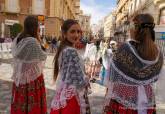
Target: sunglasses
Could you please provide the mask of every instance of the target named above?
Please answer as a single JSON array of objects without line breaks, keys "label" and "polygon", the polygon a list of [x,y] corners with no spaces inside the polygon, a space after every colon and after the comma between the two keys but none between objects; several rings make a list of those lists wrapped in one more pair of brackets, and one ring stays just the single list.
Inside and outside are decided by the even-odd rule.
[{"label": "sunglasses", "polygon": [[130,22],[128,26],[129,26],[129,29],[136,29],[140,27],[140,25],[136,23]]}]

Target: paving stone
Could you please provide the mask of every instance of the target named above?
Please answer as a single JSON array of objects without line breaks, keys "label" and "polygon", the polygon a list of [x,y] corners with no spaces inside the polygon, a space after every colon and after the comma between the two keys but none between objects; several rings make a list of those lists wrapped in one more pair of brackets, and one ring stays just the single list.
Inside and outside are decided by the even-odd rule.
[{"label": "paving stone", "polygon": [[[8,62],[4,61],[7,63],[1,63],[0,66],[0,114],[10,114],[10,104],[11,98],[12,82],[11,78],[12,74],[12,65],[7,61]],[[55,92],[55,85],[53,81],[53,75],[52,77],[53,71],[53,56],[49,55],[47,59],[44,70],[44,76],[46,88],[47,100],[48,113],[50,110],[50,108],[51,102],[54,96]],[[101,114],[102,112],[103,105],[104,103],[105,89],[104,87],[97,84],[91,84],[92,92],[93,93],[89,95],[89,97],[91,108],[92,114]],[[165,114],[165,105],[162,104],[162,102],[159,102],[161,104],[157,105],[158,107],[158,113],[156,114]],[[165,97],[160,98],[159,96],[159,101],[160,101]],[[163,88],[162,88],[163,90],[165,89]],[[164,91],[161,92],[164,93]],[[165,78],[164,81],[165,83]]]}]

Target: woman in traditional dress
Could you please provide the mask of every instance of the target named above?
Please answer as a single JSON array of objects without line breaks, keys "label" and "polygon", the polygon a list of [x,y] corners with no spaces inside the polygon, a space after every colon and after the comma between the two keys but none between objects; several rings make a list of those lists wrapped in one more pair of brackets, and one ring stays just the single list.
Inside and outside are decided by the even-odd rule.
[{"label": "woman in traditional dress", "polygon": [[133,40],[125,43],[121,45],[114,55],[112,61],[110,65],[110,70],[108,90],[107,95],[106,93],[105,104],[104,113],[107,114],[156,114],[155,94],[153,88],[153,86],[158,79],[163,65],[163,56],[160,50],[156,45],[154,42],[155,40],[154,24],[154,20],[152,16],[148,14],[140,14],[136,16],[135,16],[131,24],[130,25],[130,31],[131,37]]},{"label": "woman in traditional dress", "polygon": [[62,32],[62,40],[58,49],[56,55],[54,59],[55,63],[54,64],[54,78],[56,81],[56,92],[51,105],[51,110],[50,114],[90,114],[90,111],[88,98],[87,94],[88,84],[88,80],[85,76],[84,68],[84,64],[82,60],[75,47],[75,46],[81,37],[81,30],[80,26],[76,20],[69,19],[65,21],[64,22],[61,28]]},{"label": "woman in traditional dress", "polygon": [[101,60],[100,60],[102,65],[99,76],[100,76],[100,80],[93,80],[93,82],[95,82],[101,85],[107,86],[106,85],[107,81],[107,77],[109,74],[109,67],[112,57],[113,53],[112,50],[113,50],[111,46],[112,45],[108,40],[104,45],[103,49],[102,50],[101,56]]},{"label": "woman in traditional dress", "polygon": [[12,54],[14,58],[14,69],[12,79],[14,80],[13,85],[12,93],[11,110],[11,114],[46,114],[47,112],[46,98],[45,87],[43,76],[43,70],[44,62],[46,59],[46,53],[42,50],[39,37],[38,29],[39,29],[38,25],[38,21],[37,17],[33,16],[27,16],[24,22],[24,28],[23,32],[16,37],[13,42],[12,50]]}]

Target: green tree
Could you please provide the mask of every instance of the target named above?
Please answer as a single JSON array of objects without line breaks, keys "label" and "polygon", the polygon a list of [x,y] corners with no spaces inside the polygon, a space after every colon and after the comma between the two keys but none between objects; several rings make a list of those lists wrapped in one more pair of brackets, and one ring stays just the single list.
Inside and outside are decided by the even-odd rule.
[{"label": "green tree", "polygon": [[11,35],[12,37],[16,37],[18,34],[19,33],[21,32],[23,28],[21,24],[16,23],[12,25],[10,31],[11,31]]}]

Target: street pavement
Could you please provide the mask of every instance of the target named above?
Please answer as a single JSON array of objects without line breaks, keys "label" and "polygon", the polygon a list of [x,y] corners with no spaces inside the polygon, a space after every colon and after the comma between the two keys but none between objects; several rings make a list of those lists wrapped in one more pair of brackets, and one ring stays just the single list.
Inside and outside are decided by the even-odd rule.
[{"label": "street pavement", "polygon": [[[11,56],[10,56],[3,59],[0,58],[0,114],[9,114],[10,112],[11,93],[12,87],[12,82],[11,78],[12,72],[12,60]],[[45,64],[44,72],[45,86],[46,84],[47,100],[48,112],[49,114],[51,101],[55,93],[55,83],[54,85],[52,74],[53,76],[53,55],[49,54]],[[97,84],[91,84],[92,92],[93,93],[89,95],[89,97],[91,108],[92,114],[102,114],[102,110],[104,102],[105,90],[105,88],[104,87]],[[156,97],[158,100],[157,104],[158,112],[157,114],[165,114],[165,104],[162,103],[165,103],[165,95],[164,88],[165,86],[161,85],[159,85],[163,88],[158,89],[161,91],[161,95],[163,96],[156,96]],[[163,78],[162,77],[161,82],[165,82],[165,78]]]},{"label": "street pavement", "polygon": [[[10,114],[10,106],[11,98],[12,82],[11,78],[12,72],[12,60],[11,56],[9,57],[6,56],[5,59],[0,58],[0,114]],[[53,75],[53,55],[50,55],[49,53],[47,60],[45,64],[44,72],[44,76],[46,88],[47,100],[48,114],[50,111],[50,105],[53,97],[55,93],[55,86],[52,75]],[[92,94],[89,95],[89,98],[90,102],[92,109],[91,107],[92,114],[101,114],[102,108],[103,108],[102,105],[104,100],[105,88],[96,84],[92,84],[91,86],[92,90]]]}]

